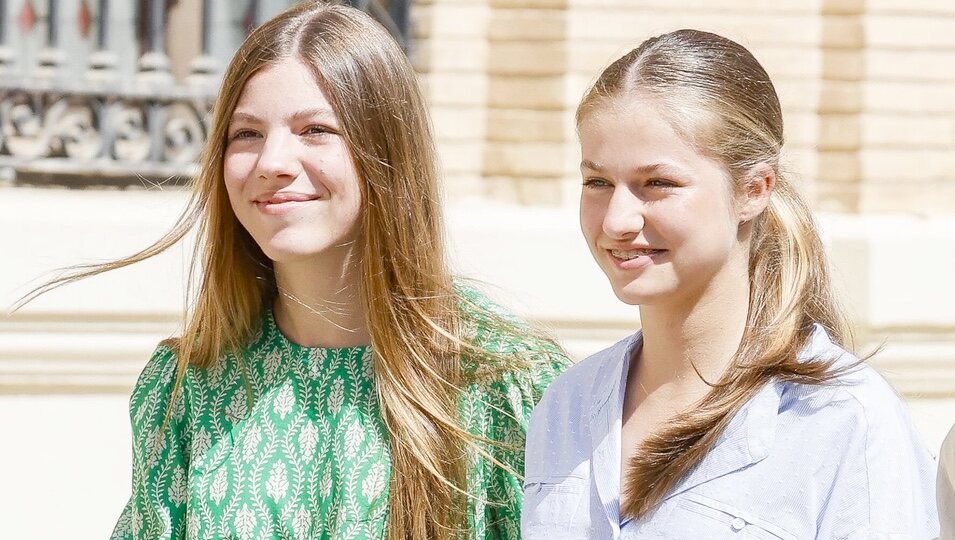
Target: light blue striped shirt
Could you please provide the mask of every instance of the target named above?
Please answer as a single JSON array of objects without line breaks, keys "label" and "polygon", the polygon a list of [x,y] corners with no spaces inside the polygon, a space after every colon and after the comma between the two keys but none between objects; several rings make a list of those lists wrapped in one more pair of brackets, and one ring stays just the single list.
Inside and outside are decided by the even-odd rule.
[{"label": "light blue striped shirt", "polygon": [[[622,519],[619,513],[621,417],[625,382],[630,360],[642,342],[640,332],[572,367],[551,385],[533,413],[527,440],[522,532],[524,540],[665,538],[670,539],[929,539],[937,537],[939,524],[935,500],[935,461],[924,447],[899,397],[872,368],[865,366],[839,377],[832,386],[804,385],[777,381],[767,385],[739,410],[712,450],[665,498],[653,513],[640,520]],[[855,359],[833,343],[819,325],[801,358],[838,358],[838,366]]]}]

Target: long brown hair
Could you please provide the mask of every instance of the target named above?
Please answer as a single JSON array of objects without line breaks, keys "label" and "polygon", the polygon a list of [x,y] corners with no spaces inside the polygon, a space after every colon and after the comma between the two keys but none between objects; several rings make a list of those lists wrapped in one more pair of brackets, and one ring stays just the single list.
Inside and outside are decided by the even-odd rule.
[{"label": "long brown hair", "polygon": [[586,94],[577,110],[577,125],[599,108],[637,94],[650,100],[679,133],[705,153],[719,161],[733,180],[735,193],[742,193],[752,168],[763,163],[773,168],[777,179],[767,208],[753,223],[749,263],[749,309],[743,337],[731,365],[697,406],[678,415],[666,428],[648,437],[628,464],[623,484],[627,494],[622,513],[638,518],[646,516],[711,449],[736,412],[765,385],[774,379],[810,384],[823,384],[844,371],[826,358],[801,363],[796,357],[807,344],[815,323],[822,325],[836,343],[848,348],[851,339],[849,325],[832,292],[828,265],[810,206],[780,170],[780,154],[784,141],[782,112],[774,86],[765,70],[746,48],[726,38],[697,30],[681,30],[651,38],[606,68]]},{"label": "long brown hair", "polygon": [[[465,536],[467,525],[466,451],[469,447],[500,465],[480,443],[490,443],[463,429],[457,408],[462,382],[462,353],[477,353],[466,335],[475,320],[462,306],[467,300],[457,293],[447,263],[435,157],[430,121],[412,66],[398,45],[379,24],[357,9],[312,0],[298,4],[255,29],[237,51],[227,69],[214,109],[210,132],[190,205],[174,228],[158,242],[135,255],[103,265],[75,267],[75,272],[50,282],[34,291],[26,301],[55,287],[150,258],[179,242],[193,229],[198,233],[192,264],[199,264],[199,284],[189,282],[195,299],[187,314],[182,338],[169,340],[179,359],[174,400],[189,366],[209,366],[225,353],[239,354],[261,322],[261,315],[277,293],[271,262],[239,223],[232,210],[223,182],[223,163],[229,120],[247,80],[262,68],[292,57],[309,67],[336,114],[362,185],[362,255],[360,267],[360,294],[374,354],[373,370],[378,397],[390,435],[392,469],[389,506],[388,537],[441,539]],[[526,332],[519,324],[485,310],[477,314],[482,325]],[[523,358],[493,358],[501,370],[522,365]]]}]

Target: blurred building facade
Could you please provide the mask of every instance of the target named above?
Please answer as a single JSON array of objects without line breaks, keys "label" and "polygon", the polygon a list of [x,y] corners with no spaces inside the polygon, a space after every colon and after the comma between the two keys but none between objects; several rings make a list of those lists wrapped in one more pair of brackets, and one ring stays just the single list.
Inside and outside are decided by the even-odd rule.
[{"label": "blurred building facade", "polygon": [[[579,98],[603,67],[647,37],[678,28],[698,28],[723,34],[748,46],[771,74],[782,99],[788,132],[787,163],[818,208],[836,273],[855,322],[861,352],[884,346],[872,361],[908,400],[930,444],[936,447],[955,416],[955,96],[955,3],[943,0],[416,0],[411,3],[355,1],[407,33],[407,46],[430,104],[446,183],[451,237],[458,269],[493,284],[519,311],[553,329],[572,353],[581,358],[637,327],[637,312],[616,302],[579,236],[575,215],[578,153],[572,116]],[[249,29],[294,0],[0,0],[0,248],[9,264],[0,265],[0,299],[7,307],[56,268],[128,255],[154,241],[172,225],[186,201],[186,192],[174,185],[194,172],[221,71]],[[155,343],[177,331],[182,312],[187,248],[176,249],[146,263],[61,289],[0,321],[0,420],[14,414],[23,430],[35,429],[22,411],[72,403],[73,396],[99,396],[121,403]],[[99,448],[90,440],[83,451],[115,453],[119,471],[128,465],[127,448]],[[26,508],[12,491],[0,495],[0,505]],[[111,424],[100,429],[107,440],[128,427]],[[119,512],[89,502],[81,514]],[[23,530],[0,527],[0,537],[18,538]],[[126,486],[105,485],[107,500]]]},{"label": "blurred building facade", "polygon": [[955,4],[941,0],[720,0],[671,2],[663,0],[432,0],[416,2],[416,61],[431,102],[451,196],[499,199],[517,205],[574,205],[579,188],[574,110],[581,96],[603,67],[648,37],[679,28],[696,28],[726,35],[750,48],[772,76],[783,104],[787,128],[786,167],[809,194],[822,215],[833,261],[855,320],[861,351],[884,345],[884,351],[873,359],[904,394],[955,396],[955,227]]}]

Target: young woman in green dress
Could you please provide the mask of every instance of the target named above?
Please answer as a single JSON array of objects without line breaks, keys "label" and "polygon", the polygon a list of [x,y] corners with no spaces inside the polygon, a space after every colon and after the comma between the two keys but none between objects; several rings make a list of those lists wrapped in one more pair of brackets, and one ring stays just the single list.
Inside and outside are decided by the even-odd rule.
[{"label": "young woman in green dress", "polygon": [[134,437],[132,495],[112,535],[116,539],[223,538],[374,539],[519,538],[525,429],[530,412],[546,386],[568,362],[558,347],[452,278],[447,267],[430,122],[409,61],[386,31],[362,12],[351,8],[305,1],[253,30],[232,59],[224,78],[190,208],[176,228],[156,244],[134,256],[50,283],[54,286],[153,257],[196,230],[199,279],[181,337],[162,342],[140,376],[129,402]]}]

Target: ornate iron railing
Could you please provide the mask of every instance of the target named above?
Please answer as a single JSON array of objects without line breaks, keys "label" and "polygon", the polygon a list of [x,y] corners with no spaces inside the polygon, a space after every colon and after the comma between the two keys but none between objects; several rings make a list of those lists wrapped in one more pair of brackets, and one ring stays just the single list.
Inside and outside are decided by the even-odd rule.
[{"label": "ornate iron railing", "polygon": [[[112,2],[108,0],[0,0],[0,179],[17,182],[75,184],[100,183],[126,185],[164,181],[181,182],[193,177],[208,127],[209,114],[221,76],[221,70],[243,37],[263,19],[291,4],[292,0],[147,0]],[[193,10],[200,21],[198,55],[189,61],[188,75],[178,80],[171,74],[167,40],[188,38],[167,25],[168,9],[177,2]],[[371,13],[395,34],[408,50],[408,0],[351,0],[352,4]],[[76,16],[64,16],[65,8],[71,8]]]}]

